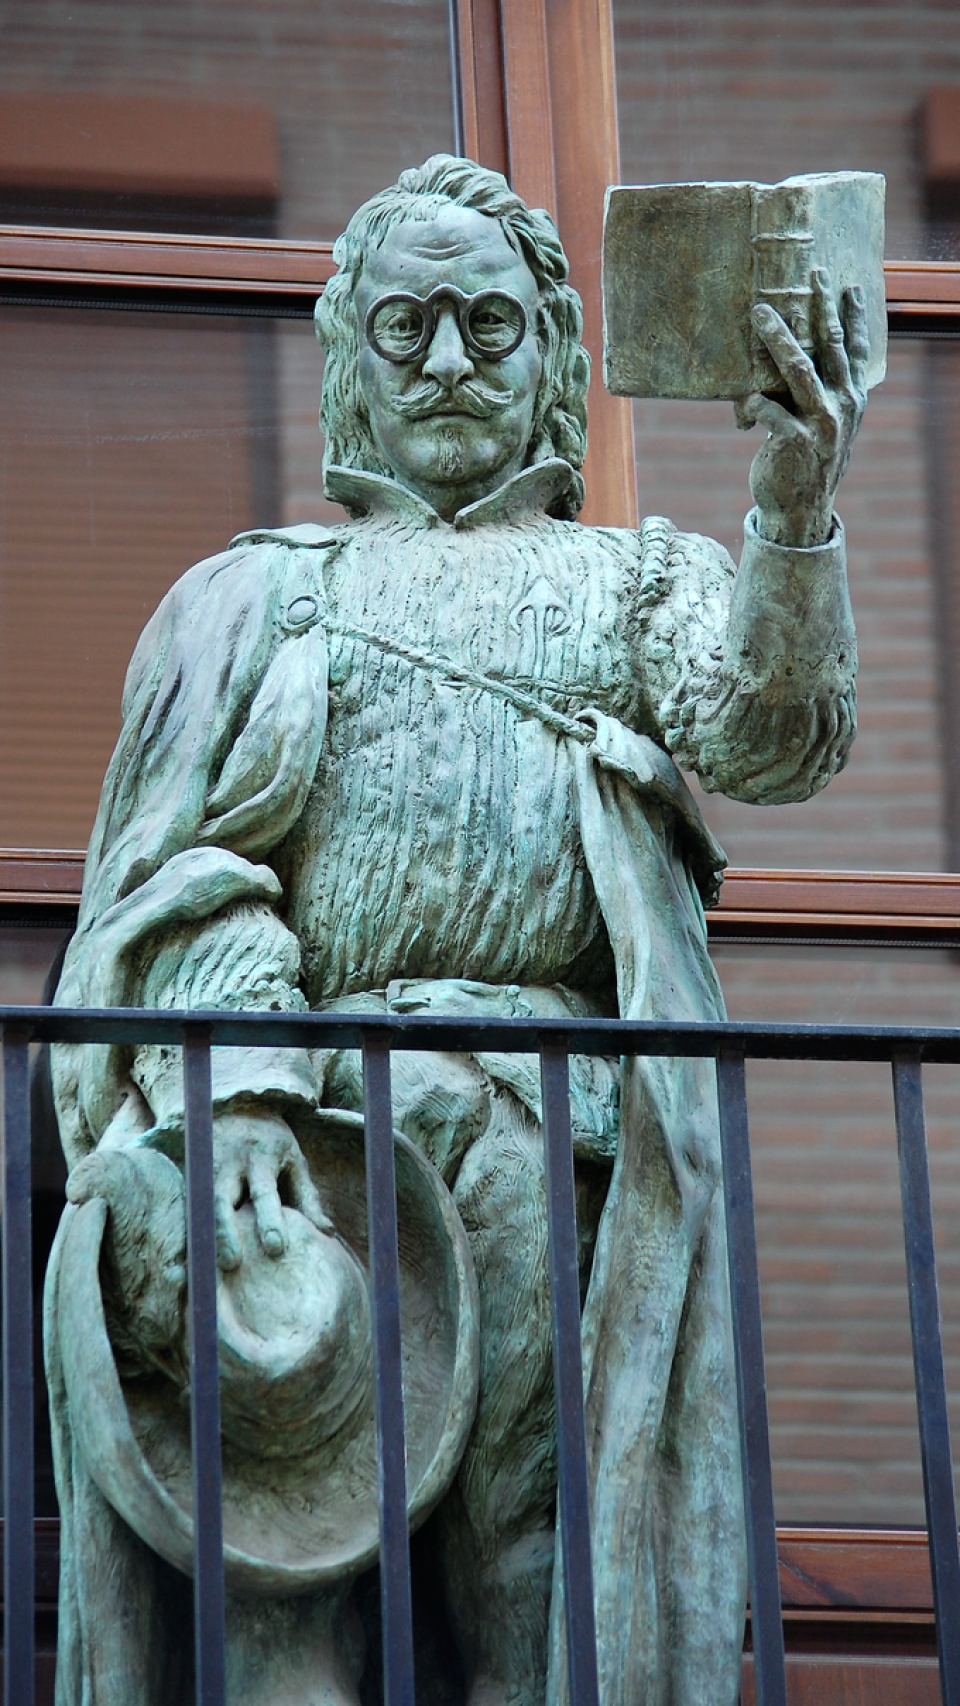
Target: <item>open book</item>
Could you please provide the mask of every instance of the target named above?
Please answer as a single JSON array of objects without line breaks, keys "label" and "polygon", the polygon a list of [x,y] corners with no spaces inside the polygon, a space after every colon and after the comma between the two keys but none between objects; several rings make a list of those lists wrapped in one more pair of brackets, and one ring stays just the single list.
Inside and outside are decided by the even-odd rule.
[{"label": "open book", "polygon": [[775,185],[741,182],[612,187],[607,191],[603,242],[604,379],[612,393],[646,397],[734,399],[753,391],[783,390],[783,383],[750,322],[751,306],[763,300],[778,309],[804,347],[811,349],[811,270],[826,267],[838,302],[844,286],[859,284],[863,288],[871,349],[867,372],[868,387],[883,379],[886,363],[886,309],[883,272],[885,178],[875,173],[842,172],[793,177]]}]

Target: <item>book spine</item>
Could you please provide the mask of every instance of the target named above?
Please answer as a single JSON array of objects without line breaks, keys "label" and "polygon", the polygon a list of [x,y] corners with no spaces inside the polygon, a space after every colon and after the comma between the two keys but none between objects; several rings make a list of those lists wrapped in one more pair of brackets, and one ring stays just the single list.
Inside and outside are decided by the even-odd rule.
[{"label": "book spine", "polygon": [[[814,236],[811,228],[809,191],[806,185],[782,184],[751,187],[751,243],[754,260],[754,302],[768,302],[783,318],[803,348],[812,353],[811,316],[812,298],[811,271],[813,263]],[[754,332],[751,347],[758,390],[785,390],[785,386],[761,339]]]}]

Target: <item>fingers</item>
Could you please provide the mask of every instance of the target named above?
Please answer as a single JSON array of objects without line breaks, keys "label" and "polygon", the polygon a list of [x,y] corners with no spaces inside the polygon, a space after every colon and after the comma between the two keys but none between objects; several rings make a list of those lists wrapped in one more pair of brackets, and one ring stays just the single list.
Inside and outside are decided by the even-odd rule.
[{"label": "fingers", "polygon": [[856,389],[862,392],[865,388],[866,370],[870,352],[870,342],[867,328],[866,307],[863,290],[858,286],[851,286],[844,290],[841,303],[841,310],[852,382]]},{"label": "fingers", "polygon": [[238,1230],[237,1209],[247,1201],[252,1207],[257,1238],[265,1254],[275,1260],[283,1255],[287,1244],[283,1203],[288,1203],[323,1233],[333,1233],[333,1227],[325,1212],[302,1153],[290,1128],[280,1119],[262,1120],[248,1130],[243,1121],[231,1124],[231,1116],[222,1116],[219,1128],[223,1142],[216,1181],[215,1196],[218,1264],[224,1272],[238,1268],[243,1256]]},{"label": "fingers", "polygon": [[249,1158],[248,1177],[250,1196],[253,1205],[257,1232],[263,1250],[270,1257],[279,1258],[285,1250],[283,1215],[278,1186],[278,1170],[274,1159],[252,1151]]},{"label": "fingers", "polygon": [[235,1206],[240,1193],[241,1182],[235,1174],[227,1178],[218,1178],[215,1190],[215,1230],[218,1267],[224,1272],[233,1271],[239,1267],[242,1254],[237,1236],[235,1222]]},{"label": "fingers", "polygon": [[799,411],[808,417],[819,418],[828,415],[829,411],[825,393],[813,362],[800,345],[782,318],[768,303],[757,303],[752,312],[752,322],[785,382]]},{"label": "fingers", "polygon": [[851,384],[851,373],[845,341],[845,334],[834,300],[827,269],[814,269],[812,276],[812,314],[816,344],[823,375],[828,385],[838,390],[849,391]]},{"label": "fingers", "polygon": [[291,1159],[286,1170],[293,1205],[320,1231],[333,1234],[334,1230],[333,1224],[325,1213],[319,1195],[311,1177],[304,1156],[298,1151]]}]

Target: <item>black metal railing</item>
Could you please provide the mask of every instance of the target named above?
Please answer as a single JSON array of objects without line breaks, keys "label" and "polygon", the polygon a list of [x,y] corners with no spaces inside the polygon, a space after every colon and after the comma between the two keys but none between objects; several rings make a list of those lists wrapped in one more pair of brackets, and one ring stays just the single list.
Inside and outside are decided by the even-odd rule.
[{"label": "black metal railing", "polygon": [[475,1019],[417,1016],[174,1013],[0,1007],[3,1047],[3,1371],[5,1706],[34,1706],[33,1371],[31,1281],[29,1043],[182,1044],[185,1081],[189,1309],[192,1407],[196,1696],[198,1706],[224,1706],[224,1609],[210,1054],[211,1046],[358,1048],[363,1052],[367,1175],[379,1460],[384,1706],[414,1706],[414,1663],[408,1542],[390,1054],[394,1050],[538,1052],[541,1067],[567,1647],[572,1706],[598,1706],[568,1069],[569,1055],[707,1057],[716,1059],[746,1508],[752,1629],[758,1706],[787,1706],[746,1097],[746,1059],[888,1062],[892,1067],[914,1364],[943,1706],[960,1706],[960,1560],[938,1298],[921,1075],[923,1062],[960,1064],[960,1030],[734,1023],[668,1024],[606,1020]]}]

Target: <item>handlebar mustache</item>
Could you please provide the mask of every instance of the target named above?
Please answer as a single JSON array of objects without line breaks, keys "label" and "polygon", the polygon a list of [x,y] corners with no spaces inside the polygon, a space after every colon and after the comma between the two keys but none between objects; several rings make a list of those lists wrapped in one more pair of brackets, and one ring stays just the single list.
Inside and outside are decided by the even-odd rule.
[{"label": "handlebar mustache", "polygon": [[410,419],[424,419],[435,413],[444,412],[453,406],[457,411],[470,414],[478,418],[487,418],[507,408],[512,401],[513,392],[492,389],[481,382],[464,380],[451,391],[433,381],[420,385],[396,397],[393,402],[397,412]]}]

